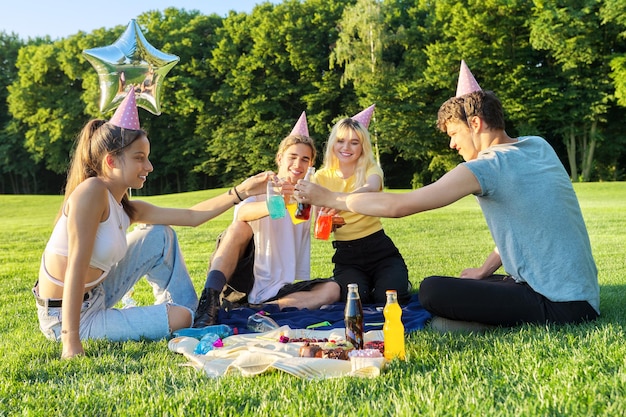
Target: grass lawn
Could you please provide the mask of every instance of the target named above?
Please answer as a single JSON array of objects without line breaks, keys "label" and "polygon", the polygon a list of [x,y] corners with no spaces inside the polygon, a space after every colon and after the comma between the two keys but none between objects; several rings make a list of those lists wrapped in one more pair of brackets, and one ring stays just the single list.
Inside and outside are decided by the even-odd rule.
[{"label": "grass lawn", "polygon": [[[626,183],[591,183],[575,185],[589,232],[599,272],[602,315],[596,322],[577,326],[528,326],[498,330],[482,335],[442,335],[426,330],[407,335],[407,362],[392,362],[383,375],[375,379],[345,378],[308,382],[278,371],[251,378],[232,376],[212,380],[192,368],[179,366],[186,362],[185,358],[168,350],[166,341],[113,343],[104,341],[85,342],[86,356],[69,361],[59,361],[60,345],[45,339],[38,329],[35,303],[30,291],[38,273],[39,261],[62,197],[56,196],[0,195],[0,304],[3,314],[0,329],[0,415],[72,416],[143,415],[263,416],[268,415],[292,416],[345,415],[363,416],[456,415],[569,416],[626,415],[626,309],[623,302],[626,297]],[[465,267],[479,266],[494,246],[479,207],[472,197],[445,208],[400,219],[384,219],[385,229],[403,253],[415,289],[424,277],[435,274],[456,275]],[[198,228],[176,228],[196,289],[203,285],[208,258],[215,245],[215,238],[233,218],[232,210]],[[332,271],[330,242],[312,241],[312,276],[329,277]],[[156,204],[185,207],[225,190],[205,191],[145,198]],[[140,304],[152,303],[151,291],[144,281],[137,286],[135,297]]]}]

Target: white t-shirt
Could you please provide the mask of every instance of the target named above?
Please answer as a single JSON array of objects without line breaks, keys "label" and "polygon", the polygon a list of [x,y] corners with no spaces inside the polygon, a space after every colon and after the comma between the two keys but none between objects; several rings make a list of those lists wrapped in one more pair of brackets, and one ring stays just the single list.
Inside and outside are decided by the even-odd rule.
[{"label": "white t-shirt", "polygon": [[[294,225],[286,210],[284,218],[272,219],[268,216],[248,222],[254,233],[255,254],[254,263],[254,286],[248,297],[249,303],[261,303],[275,296],[284,285],[292,283],[296,280],[310,280],[310,238],[311,220]],[[240,207],[250,202],[265,201],[265,195],[260,195],[247,198],[235,208],[235,218]]]}]

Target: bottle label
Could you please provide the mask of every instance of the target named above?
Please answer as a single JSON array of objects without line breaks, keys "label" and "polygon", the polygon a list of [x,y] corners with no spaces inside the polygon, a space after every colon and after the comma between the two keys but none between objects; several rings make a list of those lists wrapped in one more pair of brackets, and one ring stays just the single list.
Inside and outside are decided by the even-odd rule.
[{"label": "bottle label", "polygon": [[363,317],[355,316],[346,317],[345,321],[346,331],[346,340],[352,343],[355,349],[363,349],[364,342],[363,341]]}]

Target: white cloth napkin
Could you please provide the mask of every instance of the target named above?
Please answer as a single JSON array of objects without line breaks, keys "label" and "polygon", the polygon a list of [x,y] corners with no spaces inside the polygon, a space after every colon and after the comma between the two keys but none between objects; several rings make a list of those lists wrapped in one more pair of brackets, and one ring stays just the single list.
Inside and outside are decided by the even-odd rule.
[{"label": "white cloth napkin", "polygon": [[[345,340],[345,329],[320,330],[292,329],[286,325],[270,332],[235,335],[223,339],[224,347],[214,349],[203,355],[194,354],[194,350],[199,341],[191,337],[178,337],[170,340],[167,347],[172,351],[183,355],[190,361],[186,364],[202,371],[209,377],[219,377],[230,374],[237,374],[245,376],[252,376],[276,369],[304,379],[320,379],[346,376],[375,377],[379,375],[385,364],[384,358],[367,361],[359,361],[364,365],[357,365],[345,360],[299,357],[299,352],[302,342],[288,343],[278,342],[281,335],[292,339],[303,338],[312,339]],[[364,333],[365,342],[384,339],[381,329]]]}]

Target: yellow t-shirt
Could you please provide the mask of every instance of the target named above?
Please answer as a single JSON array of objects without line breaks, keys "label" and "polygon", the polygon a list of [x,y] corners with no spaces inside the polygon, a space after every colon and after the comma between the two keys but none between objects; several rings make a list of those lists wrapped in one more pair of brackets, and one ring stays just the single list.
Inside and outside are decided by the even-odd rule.
[{"label": "yellow t-shirt", "polygon": [[[362,238],[370,235],[382,229],[382,224],[379,217],[375,217],[367,216],[346,211],[341,211],[337,214],[345,219],[346,224],[335,230],[334,235],[335,239],[339,241],[347,241]],[[315,173],[314,182],[334,192],[345,192],[349,193],[355,190],[355,176],[353,175],[346,179],[338,175],[336,170],[332,170],[327,168],[323,168]],[[366,177],[373,175],[379,175],[382,181],[383,175],[382,169],[375,165],[367,171]]]}]

